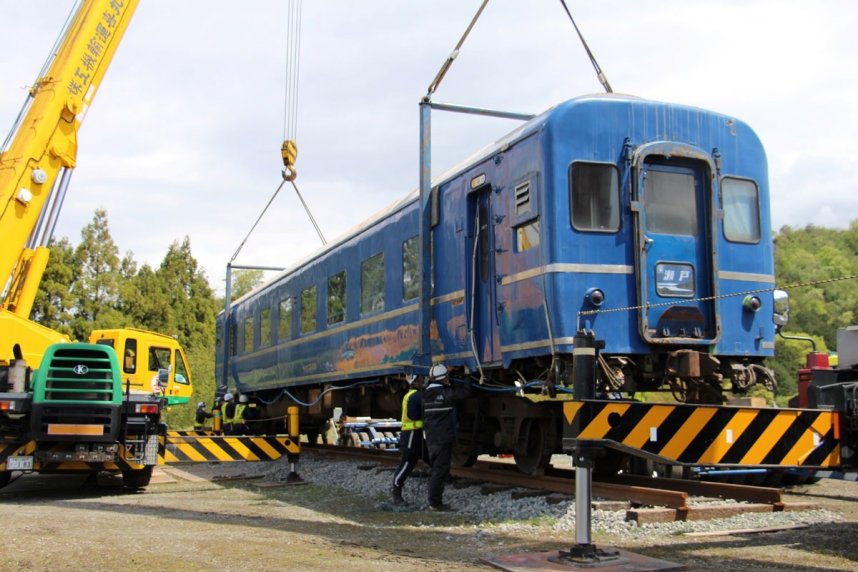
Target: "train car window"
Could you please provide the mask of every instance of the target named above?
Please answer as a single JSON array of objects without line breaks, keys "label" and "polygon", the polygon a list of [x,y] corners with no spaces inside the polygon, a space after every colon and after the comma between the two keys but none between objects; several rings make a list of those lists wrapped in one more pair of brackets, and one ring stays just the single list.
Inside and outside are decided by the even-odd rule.
[{"label": "train car window", "polygon": [[288,297],[281,300],[279,304],[278,333],[278,341],[283,341],[291,338],[292,330],[292,297]]},{"label": "train car window", "polygon": [[573,228],[583,231],[612,232],[618,231],[620,227],[619,178],[616,166],[609,164],[575,162],[569,168],[571,219]]},{"label": "train car window", "polygon": [[345,321],[346,295],[346,273],[344,271],[329,277],[328,282],[327,313],[327,322],[329,325]]},{"label": "train car window", "polygon": [[260,347],[268,347],[271,343],[271,308],[266,308],[261,311],[260,316]]},{"label": "train car window", "polygon": [[540,242],[540,223],[538,219],[529,223],[515,227],[515,252],[522,252],[539,246]]},{"label": "train car window", "polygon": [[384,310],[384,258],[383,253],[378,253],[363,261],[361,265],[361,313],[369,313]]},{"label": "train car window", "polygon": [[125,339],[123,366],[123,370],[125,373],[134,374],[136,370],[137,340],[133,338],[129,338]]},{"label": "train car window", "polygon": [[402,275],[403,285],[403,300],[411,300],[416,298],[420,295],[419,260],[419,251],[418,236],[414,236],[403,242],[403,271]]},{"label": "train car window", "polygon": [[690,236],[696,236],[698,232],[698,215],[694,173],[653,170],[647,172],[644,184],[644,204],[647,229],[654,233]]},{"label": "train car window", "polygon": [[250,353],[253,349],[253,334],[254,326],[253,317],[249,317],[244,320],[244,340],[243,353]]},{"label": "train car window", "polygon": [[759,191],[754,181],[725,177],[721,183],[724,217],[723,221],[725,238],[733,242],[752,243],[759,243],[761,237],[760,222]]},{"label": "train car window", "polygon": [[316,329],[316,312],[317,306],[316,287],[312,286],[303,290],[301,294],[301,333],[306,334],[312,332]]}]

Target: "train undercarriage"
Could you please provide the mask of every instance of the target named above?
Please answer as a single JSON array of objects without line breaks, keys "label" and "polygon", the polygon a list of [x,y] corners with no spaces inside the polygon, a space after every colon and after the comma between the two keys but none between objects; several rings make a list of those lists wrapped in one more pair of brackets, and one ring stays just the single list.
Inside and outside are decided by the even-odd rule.
[{"label": "train undercarriage", "polygon": [[[541,474],[550,466],[552,455],[563,454],[564,427],[569,422],[564,416],[564,404],[574,400],[572,355],[553,358],[536,358],[514,362],[509,369],[484,369],[484,376],[471,397],[459,405],[459,430],[453,456],[454,465],[469,466],[481,455],[512,455],[519,469],[526,474]],[[634,398],[642,392],[669,392],[678,404],[719,406],[724,403],[726,391],[742,393],[757,382],[774,389],[774,375],[760,363],[741,359],[718,359],[702,352],[680,349],[660,356],[599,356],[596,371],[597,399],[613,403],[642,403]],[[274,432],[293,400],[302,403],[301,432],[311,442],[333,442],[335,419],[398,419],[406,386],[401,376],[389,376],[378,379],[343,382],[321,386],[296,387],[289,390],[290,399],[284,399],[282,389],[254,394],[263,404],[261,422],[256,426],[259,432]],[[626,448],[613,449],[607,447],[596,463],[597,472],[630,472],[638,474],[703,475],[727,474],[676,464]],[[759,476],[736,469],[734,481],[759,480]],[[469,375],[461,368],[453,368],[453,379]],[[385,430],[385,445],[396,432]]]}]

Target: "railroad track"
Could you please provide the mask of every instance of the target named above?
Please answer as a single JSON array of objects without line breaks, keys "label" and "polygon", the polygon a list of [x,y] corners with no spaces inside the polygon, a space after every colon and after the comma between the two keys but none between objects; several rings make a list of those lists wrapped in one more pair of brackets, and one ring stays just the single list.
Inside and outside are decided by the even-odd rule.
[{"label": "railroad track", "polygon": [[[701,520],[727,517],[749,512],[772,512],[788,510],[806,510],[818,507],[810,504],[784,503],[781,489],[767,487],[626,475],[617,475],[607,479],[593,480],[592,492],[594,508],[619,510],[626,506],[626,518],[640,524],[681,520]],[[521,474],[511,463],[479,461],[472,467],[453,467],[450,472],[464,484],[481,483],[481,493],[488,494],[516,488],[529,489],[534,492],[517,493],[524,497],[538,494],[551,495],[550,501],[571,500],[575,493],[575,469],[548,468],[545,475],[537,476]],[[302,452],[364,461],[378,465],[395,466],[399,460],[399,453],[384,450],[303,443]]]}]

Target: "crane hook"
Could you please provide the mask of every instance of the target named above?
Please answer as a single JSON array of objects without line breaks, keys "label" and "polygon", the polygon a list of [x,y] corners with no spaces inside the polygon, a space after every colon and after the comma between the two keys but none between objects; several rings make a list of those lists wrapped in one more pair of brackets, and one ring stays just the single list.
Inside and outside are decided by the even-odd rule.
[{"label": "crane hook", "polygon": [[297,176],[297,171],[295,167],[295,163],[297,159],[297,153],[298,151],[296,142],[292,140],[287,139],[282,143],[281,151],[284,167],[285,167],[282,173],[284,180],[291,182],[294,181]]}]

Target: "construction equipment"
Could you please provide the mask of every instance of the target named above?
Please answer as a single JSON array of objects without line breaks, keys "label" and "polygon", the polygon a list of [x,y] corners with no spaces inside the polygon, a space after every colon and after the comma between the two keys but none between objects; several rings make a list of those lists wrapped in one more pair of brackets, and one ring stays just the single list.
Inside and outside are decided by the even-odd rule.
[{"label": "construction equipment", "polygon": [[67,472],[121,471],[127,488],[145,488],[158,461],[159,438],[167,433],[160,414],[168,404],[187,402],[191,394],[191,377],[183,351],[173,338],[140,329],[94,331],[88,343],[70,343],[66,336],[28,320],[49,257],[48,247],[76,160],[78,130],[137,5],[137,0],[91,0],[81,3],[46,66],[29,91],[27,102],[0,153],[0,236],[4,236],[0,259],[0,281],[4,285],[0,313],[0,487],[9,482],[12,471]]}]

